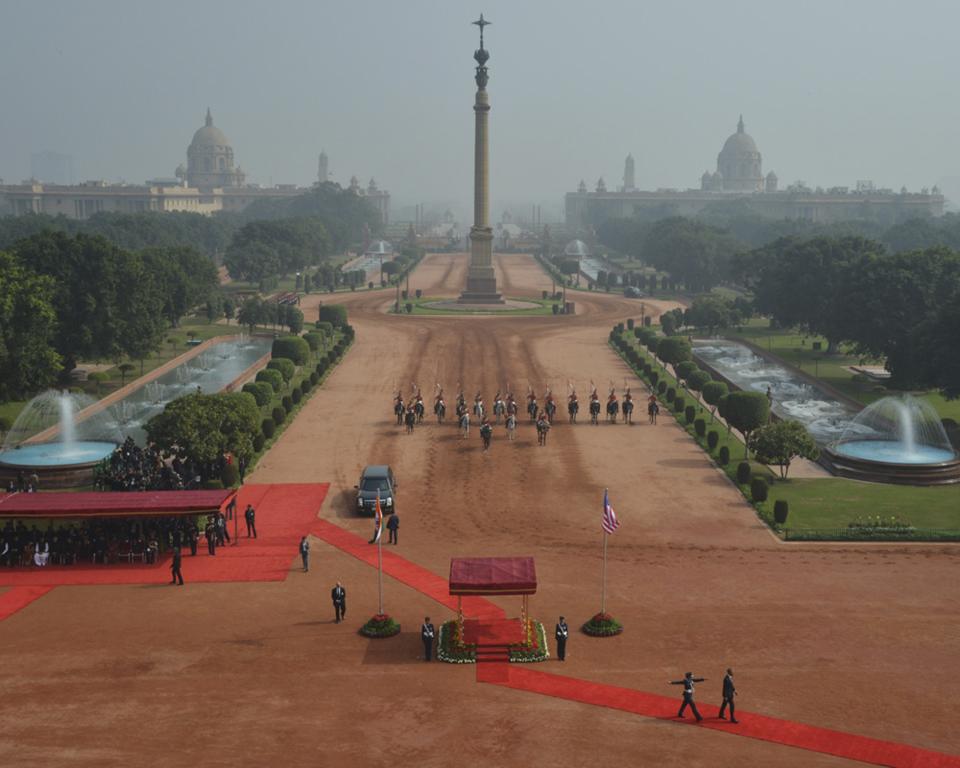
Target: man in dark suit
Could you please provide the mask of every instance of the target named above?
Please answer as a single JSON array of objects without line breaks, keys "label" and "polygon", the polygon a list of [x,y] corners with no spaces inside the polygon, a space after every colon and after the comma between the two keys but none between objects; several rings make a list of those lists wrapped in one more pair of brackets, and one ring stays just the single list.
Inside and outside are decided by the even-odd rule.
[{"label": "man in dark suit", "polygon": [[739,722],[735,717],[735,710],[734,699],[736,691],[733,679],[733,672],[731,668],[728,668],[723,679],[722,700],[722,704],[719,713],[719,719],[725,719],[725,711],[728,706],[730,711],[730,722],[736,724]]},{"label": "man in dark suit", "polygon": [[299,550],[302,561],[304,574],[309,571],[309,556],[310,544],[307,536],[303,536],[299,546]]},{"label": "man in dark suit", "polygon": [[252,505],[248,504],[244,513],[247,532],[247,537],[252,537],[256,539],[257,535],[255,523],[255,510]]},{"label": "man in dark suit", "polygon": [[568,627],[563,616],[560,616],[556,626],[555,635],[557,646],[557,657],[560,662],[565,661],[565,648],[569,632]]},{"label": "man in dark suit", "polygon": [[705,678],[698,678],[694,677],[692,672],[687,672],[682,680],[676,681],[668,681],[673,685],[684,685],[683,697],[681,706],[677,716],[678,718],[682,718],[687,707],[689,705],[698,723],[702,720],[694,701],[694,683],[705,681]]},{"label": "man in dark suit", "polygon": [[170,584],[184,585],[184,582],[181,571],[181,551],[179,546],[173,549],[171,565],[171,580]]},{"label": "man in dark suit", "polygon": [[389,534],[389,539],[388,543],[396,545],[398,542],[398,535],[399,519],[397,513],[392,514],[387,521],[387,527]]},{"label": "man in dark suit", "polygon": [[430,662],[432,658],[432,650],[435,633],[434,625],[430,621],[430,617],[425,617],[424,621],[421,628],[421,637],[424,647],[424,657],[426,662]]},{"label": "man in dark suit", "polygon": [[339,580],[332,591],[331,595],[336,617],[335,621],[338,623],[345,618],[346,604],[346,592]]}]

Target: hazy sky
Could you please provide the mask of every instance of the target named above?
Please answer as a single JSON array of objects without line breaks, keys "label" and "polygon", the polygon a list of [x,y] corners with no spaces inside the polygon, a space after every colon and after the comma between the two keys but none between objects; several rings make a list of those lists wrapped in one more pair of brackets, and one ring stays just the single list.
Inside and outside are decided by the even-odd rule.
[{"label": "hazy sky", "polygon": [[478,30],[469,23],[482,11],[493,23],[486,32],[490,71],[492,187],[495,208],[506,202],[539,202],[560,211],[563,195],[583,177],[591,188],[602,174],[611,188],[620,184],[624,156],[634,154],[638,187],[697,187],[702,171],[716,168],[716,156],[741,113],[762,154],[764,172],[776,170],[782,186],[801,178],[811,185],[850,185],[867,178],[882,186],[916,189],[959,174],[960,99],[956,96],[960,2],[856,0],[651,2],[647,0],[583,3],[485,0],[481,2],[252,0],[0,0],[0,177],[13,183],[29,176],[31,152],[53,150],[73,155],[77,177],[141,182],[150,177],[172,175],[209,106],[251,182],[309,184],[315,180],[318,152],[326,149],[334,181],[374,176],[398,204],[449,199],[468,205],[472,193],[473,69]]}]

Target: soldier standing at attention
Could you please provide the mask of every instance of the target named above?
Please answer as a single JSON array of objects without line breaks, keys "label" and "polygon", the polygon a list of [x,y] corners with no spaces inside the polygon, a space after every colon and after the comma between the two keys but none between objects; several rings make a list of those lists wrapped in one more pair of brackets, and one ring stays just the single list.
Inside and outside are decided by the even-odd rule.
[{"label": "soldier standing at attention", "polygon": [[255,510],[252,505],[248,504],[244,513],[247,532],[247,537],[257,538],[257,534],[255,524]]},{"label": "soldier standing at attention", "polygon": [[556,625],[555,636],[557,644],[557,654],[558,660],[562,662],[565,661],[565,648],[569,632],[568,627],[563,616],[560,616],[557,625]]},{"label": "soldier standing at attention", "polygon": [[424,647],[424,657],[426,662],[430,662],[432,657],[432,649],[435,632],[434,626],[430,621],[430,617],[425,617],[424,622],[421,628],[421,637]]},{"label": "soldier standing at attention", "polygon": [[685,710],[689,705],[698,723],[703,719],[697,709],[694,699],[694,683],[705,681],[705,678],[698,678],[694,677],[692,672],[687,672],[682,680],[669,682],[673,685],[684,685],[682,702],[677,718],[683,718]]},{"label": "soldier standing at attention", "polygon": [[309,571],[309,555],[310,545],[307,536],[303,536],[299,545],[299,550],[303,566],[303,572],[305,573]]},{"label": "soldier standing at attention", "polygon": [[389,535],[388,543],[396,545],[398,544],[398,536],[399,520],[398,515],[395,511],[387,521],[387,527]]},{"label": "soldier standing at attention", "polygon": [[722,704],[719,713],[719,719],[725,719],[725,710],[729,705],[730,715],[730,722],[736,725],[739,721],[735,718],[735,710],[734,699],[736,691],[733,679],[733,672],[731,668],[728,668],[723,679],[722,698]]},{"label": "soldier standing at attention", "polygon": [[339,580],[331,593],[332,600],[336,616],[335,623],[340,623],[341,620],[345,618],[346,602],[346,594],[341,582]]}]

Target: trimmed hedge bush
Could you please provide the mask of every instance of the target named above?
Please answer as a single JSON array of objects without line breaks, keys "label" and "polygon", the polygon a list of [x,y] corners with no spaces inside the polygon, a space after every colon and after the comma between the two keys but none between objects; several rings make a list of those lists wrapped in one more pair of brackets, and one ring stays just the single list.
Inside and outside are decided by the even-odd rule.
[{"label": "trimmed hedge bush", "polygon": [[[685,406],[684,411],[685,419],[687,424],[693,424],[696,418],[696,407],[692,406]],[[683,401],[683,398],[678,398],[678,401]],[[679,411],[679,405],[678,408]]]},{"label": "trimmed hedge bush", "polygon": [[679,379],[686,380],[691,375],[698,371],[699,369],[696,363],[691,360],[687,360],[679,363],[676,367],[676,372]]},{"label": "trimmed hedge bush", "polygon": [[775,523],[779,525],[784,525],[787,519],[789,510],[788,502],[785,500],[776,500],[774,503],[774,507],[773,514]]},{"label": "trimmed hedge bush", "polygon": [[230,462],[224,464],[220,474],[220,478],[223,488],[231,488],[235,486],[239,483],[239,472],[235,462]]},{"label": "trimmed hedge bush", "polygon": [[278,406],[273,408],[271,414],[273,422],[277,425],[279,425],[283,423],[286,417],[286,412],[283,408]]},{"label": "trimmed hedge bush", "polygon": [[752,500],[756,503],[767,501],[769,486],[766,480],[760,476],[753,476],[750,481],[751,495]]},{"label": "trimmed hedge bush", "polygon": [[263,369],[257,373],[255,381],[260,382],[266,382],[271,386],[274,392],[279,392],[283,387],[283,378],[281,372],[274,369]]},{"label": "trimmed hedge bush", "polygon": [[272,385],[266,381],[248,382],[243,386],[242,391],[250,393],[254,398],[258,407],[263,407],[269,404],[273,396],[274,392]]},{"label": "trimmed hedge bush", "polygon": [[702,390],[704,386],[712,381],[711,375],[707,371],[699,370],[692,373],[686,378],[686,382],[689,389],[693,391],[698,392]]},{"label": "trimmed hedge bush", "polygon": [[317,363],[315,367],[315,373],[320,377],[325,373],[326,369],[326,361],[325,356],[322,361]]},{"label": "trimmed hedge bush", "polygon": [[730,459],[730,452],[728,446],[724,445],[720,449],[718,456],[718,463],[722,466],[728,466]]},{"label": "trimmed hedge bush", "polygon": [[316,330],[321,333],[328,337],[328,338],[332,336],[334,331],[333,324],[327,321],[316,321],[315,326]]},{"label": "trimmed hedge bush", "polygon": [[305,333],[303,337],[312,352],[317,352],[323,341],[323,334],[315,331]]},{"label": "trimmed hedge bush", "polygon": [[292,361],[297,365],[302,365],[306,363],[309,357],[310,348],[307,342],[302,338],[298,336],[288,336],[275,339],[272,346],[271,353],[271,358],[286,358]]},{"label": "trimmed hedge bush", "polygon": [[288,414],[292,410],[293,406],[293,399],[289,396],[284,396],[281,401],[282,409]]},{"label": "trimmed hedge bush", "polygon": [[[696,418],[693,422],[695,428],[695,432],[698,437],[704,437],[706,433],[706,424],[705,420],[701,418]],[[691,406],[687,408],[688,420],[694,407]]]},{"label": "trimmed hedge bush", "polygon": [[673,403],[676,397],[676,391],[674,387],[668,387],[666,391],[665,399],[666,399],[668,403]]},{"label": "trimmed hedge bush", "polygon": [[313,384],[309,377],[308,378],[304,378],[300,385],[299,391],[304,395],[308,393],[312,388]]},{"label": "trimmed hedge bush", "polygon": [[265,418],[261,425],[261,431],[264,437],[268,439],[272,438],[274,436],[276,429],[276,422],[271,418]]},{"label": "trimmed hedge bush", "polygon": [[719,442],[719,433],[715,430],[711,430],[707,435],[707,444],[710,451],[715,450]]},{"label": "trimmed hedge bush", "polygon": [[301,401],[302,397],[302,390],[298,387],[294,387],[291,393],[292,404],[297,404]]},{"label": "trimmed hedge bush", "polygon": [[736,479],[739,484],[744,485],[748,484],[750,482],[752,473],[750,464],[745,461],[738,464],[736,472]]},{"label": "trimmed hedge bush", "polygon": [[255,452],[260,452],[263,448],[265,444],[265,435],[261,432],[254,435],[253,442],[253,447]]},{"label": "trimmed hedge bush", "polygon": [[329,322],[334,327],[340,328],[347,324],[347,310],[345,306],[341,305],[324,305],[319,308],[318,316],[318,320]]},{"label": "trimmed hedge bush", "polygon": [[279,357],[277,357],[270,360],[267,365],[267,370],[278,370],[282,375],[284,382],[289,382],[293,377],[297,368],[291,359]]},{"label": "trimmed hedge bush", "polygon": [[312,386],[316,386],[318,384],[320,377],[318,371],[314,371],[310,373],[309,380]]},{"label": "trimmed hedge bush", "polygon": [[659,387],[659,383],[663,383],[665,389],[665,383],[659,381],[659,374],[656,370],[651,370],[649,374],[649,379],[652,387],[658,387],[658,392],[660,392]]}]

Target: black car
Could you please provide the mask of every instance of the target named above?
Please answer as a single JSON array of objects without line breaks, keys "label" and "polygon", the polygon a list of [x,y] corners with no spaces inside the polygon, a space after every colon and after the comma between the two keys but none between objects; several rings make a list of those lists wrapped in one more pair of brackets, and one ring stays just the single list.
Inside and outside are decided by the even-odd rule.
[{"label": "black car", "polygon": [[624,289],[624,296],[627,298],[644,298],[645,294],[635,286],[626,286]]},{"label": "black car", "polygon": [[397,479],[388,465],[369,465],[362,472],[359,483],[355,488],[357,492],[356,507],[358,513],[374,516],[375,512],[376,500],[379,492],[381,509],[384,514],[392,514],[395,510],[395,490],[397,486]]}]

